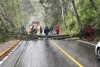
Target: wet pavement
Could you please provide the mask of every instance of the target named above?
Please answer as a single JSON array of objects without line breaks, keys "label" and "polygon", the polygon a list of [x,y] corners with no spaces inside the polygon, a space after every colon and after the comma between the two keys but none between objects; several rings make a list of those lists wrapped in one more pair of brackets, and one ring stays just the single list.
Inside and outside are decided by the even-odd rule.
[{"label": "wet pavement", "polygon": [[[98,61],[94,52],[95,47],[94,46],[90,46],[90,45],[79,42],[72,40],[51,40],[53,41],[47,40],[41,40],[43,39],[39,40],[25,41],[21,41],[21,43],[19,45],[7,58],[0,66],[1,67],[79,67],[77,63],[78,63],[84,67],[100,67],[100,62]],[[70,57],[74,58],[72,59],[67,56],[66,53],[69,55],[70,55]],[[76,60],[74,63],[73,59]],[[54,43],[57,45],[56,47],[54,44]],[[60,49],[57,47],[58,45],[60,48]],[[63,51],[65,51],[66,52],[65,54]],[[60,50],[64,50],[62,51]]]}]

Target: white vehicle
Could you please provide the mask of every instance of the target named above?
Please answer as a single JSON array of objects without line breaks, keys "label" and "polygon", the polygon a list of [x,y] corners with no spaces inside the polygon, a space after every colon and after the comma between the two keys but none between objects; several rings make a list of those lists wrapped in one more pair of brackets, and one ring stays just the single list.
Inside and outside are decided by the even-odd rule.
[{"label": "white vehicle", "polygon": [[100,42],[98,42],[95,48],[95,52],[99,61],[100,61]]}]

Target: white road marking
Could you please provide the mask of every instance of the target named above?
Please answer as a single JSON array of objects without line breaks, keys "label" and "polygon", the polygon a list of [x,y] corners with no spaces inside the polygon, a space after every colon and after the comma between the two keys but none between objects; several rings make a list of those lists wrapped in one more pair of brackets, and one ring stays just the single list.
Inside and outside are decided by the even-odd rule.
[{"label": "white road marking", "polygon": [[0,66],[3,62],[5,61],[0,61]]},{"label": "white road marking", "polygon": [[0,61],[0,65],[12,54],[18,47],[21,43],[21,41],[9,54],[4,58]]},{"label": "white road marking", "polygon": [[3,60],[4,61],[10,56],[6,56]]},{"label": "white road marking", "polygon": [[95,44],[84,41],[80,40],[76,40],[80,42],[81,42],[92,45],[93,46],[97,45]]}]

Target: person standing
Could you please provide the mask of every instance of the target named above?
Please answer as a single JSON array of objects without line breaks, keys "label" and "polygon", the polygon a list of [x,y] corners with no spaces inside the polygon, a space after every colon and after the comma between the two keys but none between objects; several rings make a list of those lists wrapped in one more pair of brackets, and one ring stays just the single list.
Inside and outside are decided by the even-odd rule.
[{"label": "person standing", "polygon": [[59,30],[58,25],[55,29],[57,35],[59,35]]},{"label": "person standing", "polygon": [[50,30],[49,29],[47,25],[44,30],[45,38],[48,39],[48,34]]},{"label": "person standing", "polygon": [[31,31],[32,34],[34,32],[33,28],[34,30],[34,26],[32,26]]},{"label": "person standing", "polygon": [[53,29],[51,25],[50,30],[50,34],[52,34]]},{"label": "person standing", "polygon": [[21,30],[24,31],[25,29],[24,25],[23,27],[22,25]]},{"label": "person standing", "polygon": [[40,25],[40,34],[42,34],[42,27]]}]

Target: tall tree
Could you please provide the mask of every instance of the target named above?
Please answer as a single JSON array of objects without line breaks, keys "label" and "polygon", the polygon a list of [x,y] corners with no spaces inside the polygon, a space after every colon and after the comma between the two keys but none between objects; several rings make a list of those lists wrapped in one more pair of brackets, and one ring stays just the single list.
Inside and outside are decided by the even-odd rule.
[{"label": "tall tree", "polygon": [[67,29],[67,28],[65,20],[64,11],[63,2],[64,1],[60,0],[61,8],[62,13],[62,17],[65,29],[66,31]]},{"label": "tall tree", "polygon": [[98,8],[95,3],[94,0],[89,0],[91,4],[96,11],[98,11]]},{"label": "tall tree", "polygon": [[70,0],[72,3],[75,13],[75,15],[77,19],[79,26],[81,32],[82,28],[82,27],[80,19],[76,8],[75,1],[74,0]]}]

